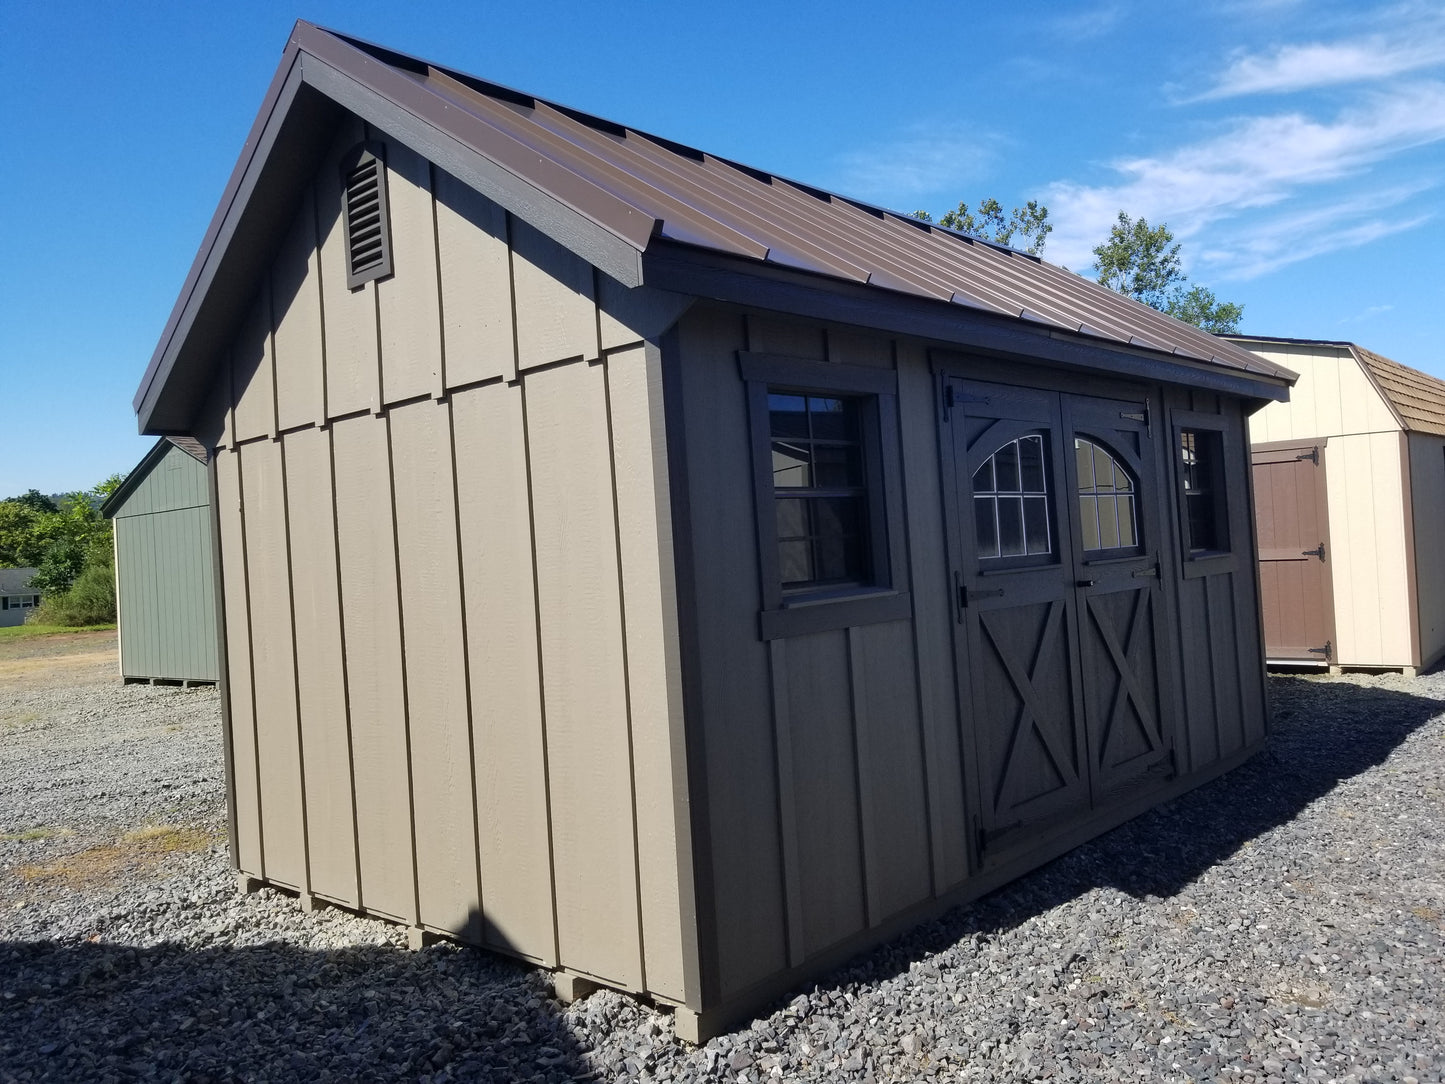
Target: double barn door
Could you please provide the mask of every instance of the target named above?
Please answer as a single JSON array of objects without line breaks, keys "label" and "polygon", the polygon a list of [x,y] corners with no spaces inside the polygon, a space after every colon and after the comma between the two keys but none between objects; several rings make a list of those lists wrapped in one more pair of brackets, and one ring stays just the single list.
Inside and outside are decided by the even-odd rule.
[{"label": "double barn door", "polygon": [[1167,535],[1163,458],[1150,425],[1147,399],[1093,397],[947,377],[944,455],[951,449],[952,522],[966,733],[972,731],[980,859],[987,864],[1027,847],[1041,833],[1122,801],[1174,769],[1165,698],[1169,676],[1161,546]]}]

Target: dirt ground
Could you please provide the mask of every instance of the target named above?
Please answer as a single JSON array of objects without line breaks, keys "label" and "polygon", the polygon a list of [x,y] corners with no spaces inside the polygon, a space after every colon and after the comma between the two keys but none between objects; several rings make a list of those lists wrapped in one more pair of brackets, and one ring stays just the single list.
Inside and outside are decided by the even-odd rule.
[{"label": "dirt ground", "polygon": [[119,682],[117,632],[113,630],[68,633],[0,640],[0,688],[23,681],[48,686],[103,681],[108,669]]}]

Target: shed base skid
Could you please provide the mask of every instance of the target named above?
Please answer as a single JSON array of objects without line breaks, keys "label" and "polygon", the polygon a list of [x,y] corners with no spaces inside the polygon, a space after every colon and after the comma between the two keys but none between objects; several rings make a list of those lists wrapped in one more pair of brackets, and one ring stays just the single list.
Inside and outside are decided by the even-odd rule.
[{"label": "shed base skid", "polygon": [[1337,665],[1331,664],[1328,669],[1329,674],[1336,676],[1351,673],[1379,674],[1386,673],[1397,673],[1407,678],[1416,678],[1425,668],[1408,665]]},{"label": "shed base skid", "polygon": [[123,676],[123,684],[143,684],[189,688],[205,686],[215,686],[218,682],[214,679],[191,679],[147,677]]},{"label": "shed base skid", "polygon": [[556,998],[565,1005],[569,1005],[602,988],[603,984],[594,979],[563,969],[554,972],[551,979]]}]

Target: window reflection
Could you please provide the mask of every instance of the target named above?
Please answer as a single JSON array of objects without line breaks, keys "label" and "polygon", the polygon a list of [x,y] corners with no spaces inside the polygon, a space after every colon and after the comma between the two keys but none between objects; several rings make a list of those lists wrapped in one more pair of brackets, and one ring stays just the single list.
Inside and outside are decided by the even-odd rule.
[{"label": "window reflection", "polygon": [[1052,553],[1052,547],[1042,434],[1032,434],[1008,442],[997,449],[975,470],[973,477],[973,498],[978,555],[982,559]]},{"label": "window reflection", "polygon": [[1085,552],[1136,548],[1139,544],[1135,504],[1136,496],[1134,483],[1126,469],[1102,445],[1084,438],[1075,438],[1075,446],[1079,494],[1079,512]]}]

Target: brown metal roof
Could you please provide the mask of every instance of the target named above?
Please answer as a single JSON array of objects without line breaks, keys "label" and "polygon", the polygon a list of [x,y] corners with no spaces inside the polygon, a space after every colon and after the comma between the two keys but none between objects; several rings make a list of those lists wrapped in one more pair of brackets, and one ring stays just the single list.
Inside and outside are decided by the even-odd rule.
[{"label": "brown metal roof", "polygon": [[1244,393],[1278,396],[1295,375],[1237,346],[1024,253],[785,178],[299,21],[134,403],[144,431],[182,433],[212,354],[245,303],[239,291],[263,264],[268,236],[290,212],[286,194],[300,184],[340,109],[352,111],[424,155],[629,287],[646,282],[678,290],[677,256],[731,260],[727,273],[798,275],[832,289],[863,288],[870,298],[933,303],[925,319],[932,337],[966,343],[963,331],[940,330],[939,314],[993,319],[1043,335],[1181,364],[1206,378],[1232,379]]},{"label": "brown metal roof", "polygon": [[1406,430],[1445,436],[1445,381],[1406,366],[1354,344],[1349,344],[1350,349],[1398,416]]},{"label": "brown metal roof", "polygon": [[[535,170],[539,162],[574,181],[578,210],[644,249],[656,238],[959,305],[1189,359],[1272,376],[1291,375],[1243,349],[1032,256],[859,201],[802,184],[423,61],[413,60],[303,24],[296,36],[304,49],[319,34],[387,63],[440,103],[482,121],[501,143],[530,160],[517,168]],[[589,187],[612,198],[613,204],[585,199]],[[639,216],[651,221],[648,230],[639,229]]]}]

